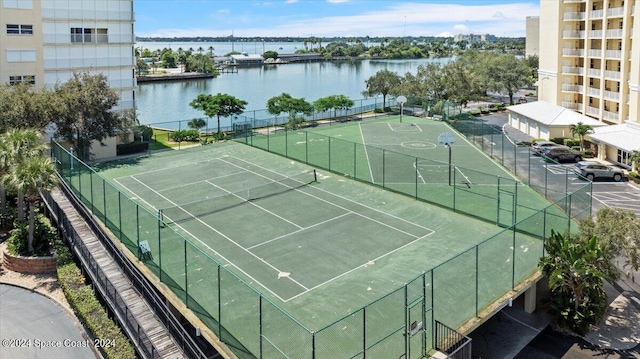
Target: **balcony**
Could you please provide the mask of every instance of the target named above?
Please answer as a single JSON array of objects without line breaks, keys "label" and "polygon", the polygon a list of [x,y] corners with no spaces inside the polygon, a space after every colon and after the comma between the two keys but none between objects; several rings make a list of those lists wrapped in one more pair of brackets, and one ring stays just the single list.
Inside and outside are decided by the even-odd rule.
[{"label": "balcony", "polygon": [[43,42],[45,45],[50,44],[72,44],[76,45],[91,44],[135,44],[134,37],[132,34],[77,34],[63,33],[49,33],[47,34],[43,34]]},{"label": "balcony", "polygon": [[564,48],[563,51],[563,56],[567,56],[582,57],[584,56],[584,49],[576,49]]},{"label": "balcony", "polygon": [[583,89],[583,86],[581,85],[567,84],[562,84],[561,89],[563,92],[567,92],[582,93]]},{"label": "balcony", "polygon": [[598,58],[602,57],[602,50],[598,50],[592,49],[588,51],[589,57],[598,57]]},{"label": "balcony", "polygon": [[621,29],[610,29],[612,30],[607,30],[606,33],[607,38],[622,38],[623,36],[623,30]]},{"label": "balcony", "polygon": [[587,75],[591,77],[600,77],[602,73],[603,72],[599,69],[588,68]]},{"label": "balcony", "polygon": [[587,87],[587,95],[596,97],[600,97],[601,93],[599,88]]},{"label": "balcony", "polygon": [[602,38],[603,34],[603,30],[590,30],[589,33],[589,37],[592,38]]},{"label": "balcony", "polygon": [[562,103],[562,107],[576,111],[580,111],[582,108],[581,104],[579,104],[576,102],[563,101]]},{"label": "balcony", "polygon": [[622,51],[620,50],[606,50],[605,55],[606,58],[611,59],[615,59],[620,60],[622,56]]},{"label": "balcony", "polygon": [[72,9],[50,8],[42,8],[42,18],[45,20],[77,19],[82,20],[92,19],[93,21],[97,20],[114,21],[134,21],[134,16],[132,11],[118,11],[96,10],[80,10]]},{"label": "balcony", "polygon": [[79,68],[100,67],[133,67],[135,63],[132,57],[84,57],[80,58],[60,58],[54,59],[44,58],[44,67],[45,71],[48,70],[75,69]]},{"label": "balcony", "polygon": [[610,112],[605,110],[604,112],[603,119],[606,120],[614,122],[618,122],[619,117],[619,113]]},{"label": "balcony", "polygon": [[585,38],[585,31],[580,30],[564,30],[563,33],[563,38]]},{"label": "balcony", "polygon": [[621,78],[621,72],[617,71],[605,71],[604,74],[606,79],[611,79],[620,80]]},{"label": "balcony", "polygon": [[586,13],[584,12],[565,12],[563,15],[563,20],[584,20],[586,17]]},{"label": "balcony", "polygon": [[606,90],[604,92],[604,98],[608,100],[610,100],[619,101],[620,97],[620,93],[619,92],[615,92]]},{"label": "balcony", "polygon": [[599,110],[600,109],[589,106],[586,106],[586,114],[590,115],[595,116],[597,117],[599,114]]},{"label": "balcony", "polygon": [[575,74],[580,75],[584,74],[584,68],[582,67],[577,67],[563,66],[562,69],[562,73],[567,74]]},{"label": "balcony", "polygon": [[619,7],[615,8],[609,8],[607,11],[607,16],[610,17],[620,17],[624,16],[624,7]]},{"label": "balcony", "polygon": [[598,18],[603,18],[604,16],[604,10],[594,10],[590,12],[590,17],[591,19]]}]

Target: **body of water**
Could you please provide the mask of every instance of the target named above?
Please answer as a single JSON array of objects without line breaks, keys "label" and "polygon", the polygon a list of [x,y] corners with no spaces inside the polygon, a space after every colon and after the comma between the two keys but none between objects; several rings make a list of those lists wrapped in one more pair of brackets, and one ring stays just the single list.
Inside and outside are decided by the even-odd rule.
[{"label": "body of water", "polygon": [[[216,78],[154,83],[142,83],[138,85],[136,96],[139,117],[142,124],[187,120],[200,117],[205,117],[203,112],[192,109],[188,104],[199,94],[209,94],[226,93],[248,102],[246,112],[262,110],[266,108],[267,100],[282,93],[287,93],[296,98],[302,97],[311,103],[319,98],[331,95],[344,95],[356,101],[356,106],[360,106],[363,98],[362,93],[365,89],[365,81],[379,71],[385,69],[395,72],[402,76],[408,72],[415,73],[419,65],[434,62],[446,63],[452,59],[439,59],[395,60],[368,60],[349,62],[331,62],[299,63],[240,68],[237,73],[222,74]],[[229,126],[223,121],[222,126]]]}]

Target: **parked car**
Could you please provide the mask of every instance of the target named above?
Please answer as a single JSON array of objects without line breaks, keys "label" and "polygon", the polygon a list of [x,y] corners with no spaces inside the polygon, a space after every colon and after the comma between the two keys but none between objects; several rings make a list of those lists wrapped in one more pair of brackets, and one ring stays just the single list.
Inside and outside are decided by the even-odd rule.
[{"label": "parked car", "polygon": [[613,180],[617,182],[621,181],[625,178],[625,174],[623,170],[609,165],[602,164],[598,162],[594,161],[581,161],[575,164],[574,170],[581,178],[585,178],[590,181],[594,181],[596,179],[604,179]]},{"label": "parked car", "polygon": [[558,146],[554,147],[547,147],[542,151],[542,155],[552,160],[557,162],[566,161],[570,161],[577,162],[582,161],[582,156],[581,152],[572,149],[565,146]]},{"label": "parked car", "polygon": [[534,141],[531,146],[534,151],[538,154],[540,154],[543,148],[550,147],[556,147],[561,145],[551,141]]}]

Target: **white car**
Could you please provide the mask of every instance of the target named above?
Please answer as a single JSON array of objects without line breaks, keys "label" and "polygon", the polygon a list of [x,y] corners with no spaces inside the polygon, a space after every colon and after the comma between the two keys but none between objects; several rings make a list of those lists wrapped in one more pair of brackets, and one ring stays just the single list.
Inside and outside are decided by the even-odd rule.
[{"label": "white car", "polygon": [[621,181],[625,178],[625,174],[623,170],[612,166],[603,164],[595,161],[581,161],[575,164],[574,171],[582,178],[584,178],[590,181],[594,181],[596,179],[604,179],[613,180],[617,182]]},{"label": "white car", "polygon": [[544,148],[562,146],[552,141],[535,141],[537,142],[533,142],[531,146],[534,151],[538,154],[542,154],[541,153]]}]

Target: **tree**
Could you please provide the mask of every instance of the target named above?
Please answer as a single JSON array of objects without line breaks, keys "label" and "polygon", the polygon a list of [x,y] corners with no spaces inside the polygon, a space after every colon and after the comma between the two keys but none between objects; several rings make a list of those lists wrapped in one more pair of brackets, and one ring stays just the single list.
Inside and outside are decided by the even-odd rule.
[{"label": "tree", "polygon": [[190,106],[197,110],[203,111],[207,117],[217,116],[217,132],[220,133],[220,116],[226,117],[234,115],[238,115],[244,112],[247,102],[227,94],[219,93],[215,95],[205,94],[201,94],[191,101]]},{"label": "tree", "polygon": [[638,171],[638,168],[640,168],[640,151],[632,151],[629,157],[629,161],[631,162],[632,170],[634,171]]},{"label": "tree", "polygon": [[269,58],[273,59],[277,59],[279,54],[277,53],[279,52],[268,50],[270,51],[266,51],[263,55],[264,60],[265,59],[269,59]]},{"label": "tree", "polygon": [[136,65],[137,73],[139,74],[144,72],[148,72],[149,68],[149,66],[143,59],[139,58],[137,58],[136,61]]},{"label": "tree", "polygon": [[395,73],[385,69],[378,72],[367,80],[365,80],[366,90],[362,92],[364,96],[374,96],[379,94],[383,94],[383,110],[386,106],[386,96],[396,87],[400,85],[400,77]]},{"label": "tree", "polygon": [[619,256],[626,259],[625,266],[629,266],[636,270],[640,269],[640,218],[637,218],[633,211],[623,209],[604,207],[598,211],[595,218],[586,218],[580,222],[581,234],[584,238],[597,237],[605,249],[605,259],[611,263],[611,268],[612,272],[608,275],[612,277],[617,277],[619,271],[615,270],[615,261]]},{"label": "tree", "polygon": [[337,110],[347,110],[354,106],[354,101],[350,99],[344,95],[331,95],[326,97],[320,98],[313,102],[313,106],[317,112],[323,112],[329,110],[334,110],[334,114],[333,118],[335,119],[337,114]]},{"label": "tree", "polygon": [[4,84],[0,86],[0,134],[11,128],[30,128],[44,129],[50,121],[54,114],[52,111],[52,104],[55,102],[51,91],[44,89],[34,89],[33,86],[25,82],[14,85]]},{"label": "tree", "polygon": [[465,67],[463,62],[458,60],[458,61],[451,62],[443,67],[443,73],[442,77],[444,81],[444,85],[446,90],[446,96],[449,100],[465,107],[469,102],[478,100],[482,97],[483,93],[481,85],[480,77],[476,74],[470,71]]},{"label": "tree", "polygon": [[275,116],[285,112],[289,114],[288,128],[297,129],[304,120],[304,117],[297,117],[297,114],[302,113],[308,116],[313,114],[313,106],[303,98],[294,98],[290,95],[286,93],[282,93],[281,95],[270,98],[267,102],[267,112]]},{"label": "tree", "polygon": [[165,52],[164,54],[163,52],[161,59],[163,68],[173,68],[177,67],[176,62],[176,56],[171,52]]},{"label": "tree", "polygon": [[570,126],[570,130],[573,136],[577,136],[579,138],[580,142],[580,150],[583,151],[584,149],[584,136],[590,133],[592,133],[593,129],[591,126],[583,124],[582,122],[578,122],[577,124],[574,124]]},{"label": "tree", "polygon": [[489,81],[487,85],[489,90],[500,93],[505,93],[509,96],[510,104],[513,104],[513,96],[519,89],[530,85],[531,75],[531,69],[524,60],[518,59],[514,54],[500,54],[489,61],[488,64],[487,74]]},{"label": "tree", "polygon": [[28,228],[28,252],[33,253],[34,249],[35,207],[36,202],[40,196],[40,191],[48,192],[58,184],[55,167],[52,161],[47,157],[42,154],[39,155],[27,157],[18,162],[15,167],[8,176],[5,176],[5,182],[11,187],[17,189],[19,193],[24,193],[29,205]]},{"label": "tree", "polygon": [[188,126],[193,129],[198,130],[203,127],[206,126],[206,121],[202,119],[198,118],[194,118],[196,119],[193,119],[188,122]]},{"label": "tree", "polygon": [[547,256],[541,258],[540,265],[542,271],[549,279],[549,285],[551,292],[551,313],[559,325],[582,335],[589,331],[589,326],[598,323],[606,311],[607,303],[607,297],[603,287],[603,278],[607,278],[608,266],[603,249],[596,237],[572,237],[568,235],[562,235],[552,230],[545,246]]},{"label": "tree", "polygon": [[57,127],[56,134],[73,144],[76,154],[80,159],[85,160],[90,158],[91,141],[98,141],[102,146],[104,140],[109,137],[115,136],[122,127],[122,121],[119,115],[111,111],[119,100],[118,94],[108,86],[106,76],[102,74],[91,75],[87,72],[73,74],[72,78],[62,85],[56,84],[55,91],[60,101],[56,116],[52,118]]}]

